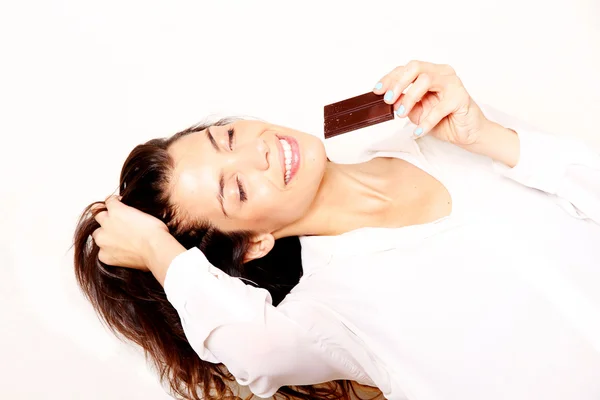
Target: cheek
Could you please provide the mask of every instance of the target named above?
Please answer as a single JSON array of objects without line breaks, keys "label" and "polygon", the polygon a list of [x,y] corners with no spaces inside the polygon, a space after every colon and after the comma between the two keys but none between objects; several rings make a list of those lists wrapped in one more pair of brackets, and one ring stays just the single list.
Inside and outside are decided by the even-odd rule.
[{"label": "cheek", "polygon": [[251,217],[255,222],[259,223],[265,219],[269,219],[270,211],[278,209],[277,205],[280,195],[269,185],[263,182],[256,182],[252,187],[252,196],[249,200],[249,204],[251,212]]},{"label": "cheek", "polygon": [[253,212],[253,217],[258,224],[263,224],[268,221],[271,224],[284,223],[291,219],[295,219],[295,214],[299,211],[298,202],[299,198],[289,191],[282,191],[270,184],[263,184],[256,188],[252,206]]},{"label": "cheek", "polygon": [[253,191],[255,199],[255,205],[260,206],[266,203],[270,203],[274,201],[278,194],[275,189],[270,183],[263,179],[258,179],[253,185]]}]

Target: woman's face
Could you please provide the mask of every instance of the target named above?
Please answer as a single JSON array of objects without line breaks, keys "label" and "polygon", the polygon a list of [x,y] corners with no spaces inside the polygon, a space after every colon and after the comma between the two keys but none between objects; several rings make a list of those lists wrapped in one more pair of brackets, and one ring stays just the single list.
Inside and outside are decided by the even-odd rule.
[{"label": "woman's face", "polygon": [[184,213],[185,218],[199,218],[208,221],[223,232],[246,230],[262,233],[273,233],[304,217],[315,197],[325,170],[326,158],[324,147],[320,139],[308,134],[258,121],[242,120],[222,126],[212,126],[203,131],[184,136],[171,145],[169,152],[174,161],[174,170],[171,188],[171,199]]}]

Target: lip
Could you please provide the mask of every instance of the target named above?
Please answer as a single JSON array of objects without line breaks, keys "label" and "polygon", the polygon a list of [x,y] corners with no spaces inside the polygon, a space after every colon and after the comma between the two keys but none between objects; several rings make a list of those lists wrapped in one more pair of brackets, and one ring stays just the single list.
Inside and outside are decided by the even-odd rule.
[{"label": "lip", "polygon": [[290,145],[292,153],[292,156],[290,172],[290,178],[287,184],[289,185],[292,181],[297,173],[299,169],[300,163],[300,154],[298,142],[294,138],[287,136],[282,136],[276,135],[277,139],[278,137],[277,146],[279,151],[280,159],[280,163],[282,170],[284,185],[285,185],[285,171],[286,173],[284,151],[279,139],[283,139],[287,141]]}]

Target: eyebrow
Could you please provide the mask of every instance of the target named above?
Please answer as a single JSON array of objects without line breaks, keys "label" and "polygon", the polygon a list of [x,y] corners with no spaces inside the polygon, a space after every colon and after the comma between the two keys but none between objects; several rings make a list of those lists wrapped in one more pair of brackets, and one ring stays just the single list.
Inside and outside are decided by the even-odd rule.
[{"label": "eyebrow", "polygon": [[[230,218],[224,208],[224,176],[221,170],[219,177],[219,187],[218,192],[216,196],[221,208],[223,214],[226,218]],[[217,153],[221,151],[218,145],[210,131],[210,127],[206,127],[206,135],[211,144]]]},{"label": "eyebrow", "polygon": [[207,127],[206,130],[206,134],[208,139],[215,150],[217,152],[221,152],[221,150],[218,145],[216,141],[210,131],[210,127]]}]

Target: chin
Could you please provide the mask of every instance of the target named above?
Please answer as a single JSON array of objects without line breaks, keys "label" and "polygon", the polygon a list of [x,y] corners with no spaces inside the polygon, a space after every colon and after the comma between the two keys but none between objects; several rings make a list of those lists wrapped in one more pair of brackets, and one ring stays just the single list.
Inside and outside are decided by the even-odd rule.
[{"label": "chin", "polygon": [[310,175],[310,180],[314,182],[314,186],[318,189],[325,173],[327,161],[325,150],[323,146],[315,146],[315,148],[305,154],[305,160],[304,166],[307,173],[306,175]]},{"label": "chin", "polygon": [[307,140],[307,145],[305,149],[305,156],[309,162],[317,164],[323,164],[323,169],[327,161],[327,158],[324,143],[317,137],[310,135],[307,136],[311,136],[310,140]]},{"label": "chin", "polygon": [[304,132],[292,130],[288,130],[287,132],[281,132],[292,136],[298,142],[300,149],[300,155],[301,159],[300,164],[299,175],[302,176],[302,180],[308,179],[309,181],[316,180],[315,185],[318,187],[324,174],[327,161],[327,157],[323,141],[318,137]]}]

